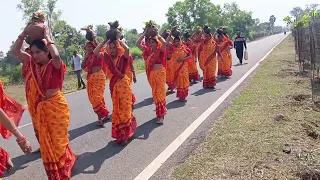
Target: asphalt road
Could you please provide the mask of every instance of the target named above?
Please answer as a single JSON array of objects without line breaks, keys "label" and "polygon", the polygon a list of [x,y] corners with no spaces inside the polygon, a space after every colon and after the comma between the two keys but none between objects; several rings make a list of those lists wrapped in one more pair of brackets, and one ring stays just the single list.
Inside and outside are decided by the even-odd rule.
[{"label": "asphalt road", "polygon": [[[177,137],[196,119],[253,66],[285,36],[282,34],[278,34],[256,41],[247,44],[249,55],[249,59],[243,66],[237,66],[238,62],[234,50],[232,50],[233,56],[233,75],[231,79],[225,80],[218,79],[218,83],[215,91],[202,89],[202,83],[198,83],[191,86],[189,90],[189,95],[186,103],[178,102],[174,94],[167,95],[167,104],[168,112],[163,126],[159,126],[155,124],[155,108],[151,94],[151,89],[146,78],[145,74],[138,75],[136,84],[133,84],[133,88],[137,101],[134,111],[138,125],[134,138],[126,147],[122,147],[116,144],[111,137],[111,123],[107,123],[104,128],[98,128],[96,125],[97,118],[92,109],[85,90],[67,95],[67,99],[71,109],[71,124],[69,130],[72,150],[77,154],[81,155],[75,166],[72,179],[79,180],[84,180],[88,179],[97,180],[132,180],[147,166]],[[2,140],[0,146],[9,152],[15,167],[11,173],[7,175],[4,179],[15,180],[46,180],[46,175],[39,154],[23,155],[14,138],[8,141]],[[38,143],[35,137],[32,125],[28,125],[31,121],[28,112],[25,112],[20,126],[27,125],[21,128],[22,133],[27,137],[35,150],[39,147]],[[165,179],[170,171],[170,168],[166,168],[166,162],[155,175],[150,179]],[[177,161],[183,160],[189,153],[182,153],[189,148],[193,148],[184,143],[174,155],[178,153],[184,154],[183,157],[178,158]],[[106,88],[105,97],[109,109],[112,110],[109,88]],[[203,133],[195,132],[199,136],[205,137]],[[174,159],[169,158],[168,161],[172,163]],[[207,126],[206,131],[211,127]]]}]

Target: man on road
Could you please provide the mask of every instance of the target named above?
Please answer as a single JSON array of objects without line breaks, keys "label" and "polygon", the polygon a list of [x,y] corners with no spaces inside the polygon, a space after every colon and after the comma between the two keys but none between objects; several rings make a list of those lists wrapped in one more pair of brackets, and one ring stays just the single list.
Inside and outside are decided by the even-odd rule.
[{"label": "man on road", "polygon": [[[83,89],[87,88],[86,87],[86,86],[81,76],[82,68],[81,69],[82,60],[82,56],[78,54],[77,55],[77,51],[74,51],[73,56],[74,70],[77,76],[78,84],[78,90]],[[82,88],[81,86],[82,84]]]},{"label": "man on road", "polygon": [[241,65],[242,65],[243,61],[244,51],[244,47],[246,51],[247,50],[246,41],[245,37],[241,35],[241,32],[239,31],[238,30],[237,35],[234,42],[234,47],[236,50],[236,54],[239,60]]}]

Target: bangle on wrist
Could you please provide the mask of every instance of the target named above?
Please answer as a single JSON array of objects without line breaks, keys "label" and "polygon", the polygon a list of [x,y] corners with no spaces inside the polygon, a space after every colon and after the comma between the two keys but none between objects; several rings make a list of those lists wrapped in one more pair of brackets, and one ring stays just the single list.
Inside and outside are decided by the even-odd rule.
[{"label": "bangle on wrist", "polygon": [[21,137],[16,139],[16,141],[18,144],[22,144],[26,143],[26,137],[24,136]]}]

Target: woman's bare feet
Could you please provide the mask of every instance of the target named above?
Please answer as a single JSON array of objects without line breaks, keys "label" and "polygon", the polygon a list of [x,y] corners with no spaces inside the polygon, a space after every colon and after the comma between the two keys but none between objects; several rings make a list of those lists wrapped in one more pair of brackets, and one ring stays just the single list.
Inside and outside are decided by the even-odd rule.
[{"label": "woman's bare feet", "polygon": [[7,162],[6,169],[7,167],[7,172],[9,172],[13,169],[14,165],[13,167],[13,163],[10,157],[9,160]]},{"label": "woman's bare feet", "polygon": [[104,122],[110,121],[110,119],[108,115],[107,117],[106,117],[101,121],[103,122],[106,123]]},{"label": "woman's bare feet", "polygon": [[128,144],[128,140],[125,140],[121,142],[122,147],[123,146],[126,146]]},{"label": "woman's bare feet", "polygon": [[160,125],[163,124],[164,118],[165,117],[161,117],[160,119],[159,117],[156,123]]}]

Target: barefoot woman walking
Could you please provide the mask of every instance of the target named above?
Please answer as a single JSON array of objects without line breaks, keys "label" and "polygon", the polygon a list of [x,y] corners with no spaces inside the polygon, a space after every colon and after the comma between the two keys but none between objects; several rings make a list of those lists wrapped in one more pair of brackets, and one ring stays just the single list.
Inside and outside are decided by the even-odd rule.
[{"label": "barefoot woman walking", "polygon": [[69,145],[68,133],[68,129],[70,121],[70,110],[65,97],[61,91],[64,79],[64,74],[66,70],[66,66],[61,60],[58,50],[51,39],[48,29],[46,28],[43,40],[34,40],[30,46],[31,55],[21,50],[22,44],[28,35],[25,29],[19,36],[13,47],[12,52],[23,64],[22,70],[22,74],[24,78],[26,87],[25,87],[28,106],[32,121],[40,146],[41,155],[46,173],[49,180],[63,180],[71,178],[71,172],[77,157],[73,154]]}]

